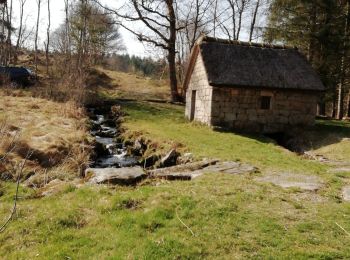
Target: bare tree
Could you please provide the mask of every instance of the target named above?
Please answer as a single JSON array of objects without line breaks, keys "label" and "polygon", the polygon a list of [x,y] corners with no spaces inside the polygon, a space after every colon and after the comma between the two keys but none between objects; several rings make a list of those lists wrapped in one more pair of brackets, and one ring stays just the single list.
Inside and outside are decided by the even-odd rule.
[{"label": "bare tree", "polygon": [[250,28],[249,38],[249,42],[251,42],[253,37],[254,27],[255,29],[256,20],[258,12],[260,5],[260,0],[257,0],[256,3],[255,8],[253,14],[253,16]]},{"label": "bare tree", "polygon": [[6,65],[7,65],[9,61],[10,55],[9,56],[11,46],[9,40],[10,42],[11,33],[13,29],[11,24],[12,22],[12,0],[11,0],[10,5],[10,10],[9,10],[7,1],[1,1],[0,4],[0,8],[1,16],[0,21],[1,25],[0,42],[1,42],[0,47],[0,56],[1,64]]},{"label": "bare tree", "polygon": [[69,16],[69,0],[64,0],[65,6],[65,37],[66,35],[65,43],[65,53],[69,55],[70,55],[70,33]]},{"label": "bare tree", "polygon": [[88,5],[88,1],[86,0],[80,0],[80,4],[78,4],[77,9],[77,15],[79,20],[77,23],[77,28],[79,32],[77,50],[78,59],[77,60],[77,66],[80,70],[82,68],[85,61],[85,56],[87,52],[87,44],[86,40],[87,36],[87,21],[89,14],[90,8]]},{"label": "bare tree", "polygon": [[47,0],[48,16],[47,36],[47,40],[45,45],[46,59],[46,71],[48,75],[49,73],[49,54],[50,40],[50,36],[51,18],[50,1],[51,0]]},{"label": "bare tree", "polygon": [[142,30],[144,31],[137,30],[123,23],[118,24],[136,36],[139,41],[145,42],[162,49],[166,52],[169,69],[169,75],[171,95],[172,101],[179,101],[181,98],[178,92],[177,72],[176,63],[176,48],[177,32],[185,27],[178,26],[176,10],[176,1],[172,0],[160,0],[148,1],[148,2],[140,0],[129,0],[128,5],[124,8],[124,12],[104,6],[105,9],[117,15],[117,17],[121,18],[128,22],[141,22],[148,31]]},{"label": "bare tree", "polygon": [[239,40],[241,34],[243,21],[249,5],[251,2],[251,0],[226,0],[225,2],[221,2],[218,7],[219,8],[218,21],[218,27],[220,27],[223,34],[231,40]]},{"label": "bare tree", "polygon": [[231,40],[240,40],[245,36],[249,42],[259,37],[260,36],[256,34],[259,28],[262,33],[262,28],[256,26],[259,22],[259,18],[265,15],[265,11],[268,10],[271,0],[226,0],[219,3],[218,25],[221,29],[221,35],[227,37]]},{"label": "bare tree", "polygon": [[[235,41],[236,39],[236,14],[235,1],[231,0],[227,0],[230,8],[231,8],[232,14],[231,13],[232,19],[232,37]],[[231,35],[229,30],[228,30],[226,26],[223,25],[224,28],[227,33],[228,36],[231,40]]]},{"label": "bare tree", "polygon": [[27,16],[23,25],[19,47],[20,48],[25,45],[26,42],[32,37],[33,37],[35,30],[35,26],[28,28],[26,24],[27,24],[27,20],[28,16]]},{"label": "bare tree", "polygon": [[7,56],[6,58],[7,60],[6,64],[10,63],[11,59],[12,51],[12,40],[11,42],[12,34],[12,23],[13,5],[13,0],[10,0],[10,8],[7,8],[7,22],[8,26],[7,37],[6,46],[7,44]]},{"label": "bare tree", "polygon": [[[213,15],[210,11],[215,4],[216,4],[216,0],[193,0],[189,1],[180,2],[180,7],[178,2],[176,11],[178,15],[178,23],[180,27],[183,27],[183,29],[178,31],[177,42],[177,48],[178,80],[182,85],[190,53],[200,35],[202,34],[206,34],[212,29],[213,19]],[[181,88],[181,95],[184,96],[185,90]]]},{"label": "bare tree", "polygon": [[238,40],[240,36],[240,33],[242,28],[242,24],[243,12],[244,12],[247,5],[247,2],[250,0],[239,0],[241,1],[236,1],[236,5],[238,10],[238,23],[236,35],[236,39]]},{"label": "bare tree", "polygon": [[41,1],[43,0],[37,0],[37,19],[36,24],[35,41],[35,72],[37,75],[38,52],[38,41],[39,25],[40,17]]},{"label": "bare tree", "polygon": [[20,4],[20,22],[17,36],[16,49],[17,50],[20,46],[21,41],[23,36],[23,23],[24,11],[24,7],[27,0],[19,0]]},{"label": "bare tree", "polygon": [[[184,9],[188,10],[186,15],[184,19],[185,19],[185,24],[184,28],[180,33],[184,32],[186,39],[186,43],[188,46],[187,50],[191,50],[195,44],[196,41],[201,34],[209,32],[207,25],[211,23],[215,23],[216,16],[215,14],[213,18],[207,15],[208,12],[214,3],[215,7],[217,4],[216,0],[209,0],[192,0],[190,7],[184,6],[183,10]],[[183,14],[186,11],[182,11]]]},{"label": "bare tree", "polygon": [[216,36],[216,24],[218,17],[217,18],[218,4],[218,0],[215,0],[214,3],[213,21],[213,34],[215,38]]}]

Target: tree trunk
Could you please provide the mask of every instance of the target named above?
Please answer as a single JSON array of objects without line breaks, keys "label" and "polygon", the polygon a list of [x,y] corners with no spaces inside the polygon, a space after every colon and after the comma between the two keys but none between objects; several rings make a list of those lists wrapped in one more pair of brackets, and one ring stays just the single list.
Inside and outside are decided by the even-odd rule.
[{"label": "tree trunk", "polygon": [[47,0],[48,14],[48,20],[47,35],[46,52],[46,68],[47,76],[49,73],[49,55],[50,39],[50,35],[51,19],[51,15],[50,4],[50,0]]},{"label": "tree trunk", "polygon": [[350,93],[348,89],[348,92],[346,96],[345,107],[344,109],[345,113],[345,117],[347,118],[350,116],[349,113],[350,106],[349,108],[350,102]]},{"label": "tree trunk", "polygon": [[81,29],[79,37],[78,54],[77,67],[80,73],[81,72],[82,72],[83,67],[85,66],[87,50],[87,24],[88,8],[88,4],[87,0],[81,0],[80,5],[81,3],[80,18],[81,20],[83,25]]},{"label": "tree trunk", "polygon": [[338,86],[337,101],[337,113],[336,117],[339,121],[340,120],[343,118],[343,100],[344,102],[343,86],[341,82]]},{"label": "tree trunk", "polygon": [[346,68],[345,60],[346,58],[346,52],[348,37],[350,22],[350,0],[348,0],[347,3],[346,8],[347,8],[345,21],[344,32],[343,46],[341,62],[340,75],[340,82],[338,88],[338,100],[337,107],[337,119],[341,120],[343,118],[344,114],[344,91]]},{"label": "tree trunk", "polygon": [[243,13],[245,9],[246,0],[241,0],[241,6],[239,10],[239,15],[238,26],[237,31],[236,40],[239,40],[242,24],[242,21]]},{"label": "tree trunk", "polygon": [[10,8],[9,12],[7,16],[8,16],[7,20],[9,29],[8,27],[8,29],[7,44],[7,63],[8,65],[11,61],[12,51],[12,39],[11,41],[12,35],[12,22],[13,4],[13,0],[11,0],[10,3]]},{"label": "tree trunk", "polygon": [[253,41],[252,40],[255,26],[257,14],[259,9],[260,4],[260,0],[257,0],[257,1],[254,12],[251,25],[250,30],[249,38],[249,42]]},{"label": "tree trunk", "polygon": [[72,63],[71,60],[71,41],[69,19],[69,0],[64,0],[65,8],[65,41],[64,45],[65,53],[65,64],[67,67],[67,71],[69,75],[71,72]]},{"label": "tree trunk", "polygon": [[37,67],[38,59],[37,61],[38,57],[37,58],[38,54],[38,38],[39,26],[40,16],[41,0],[37,0],[37,8],[38,6],[37,15],[36,29],[35,38],[35,74],[37,74],[37,70],[38,68],[37,69],[38,65]]},{"label": "tree trunk", "polygon": [[216,26],[217,18],[217,14],[218,0],[215,0],[214,10],[213,25],[213,36],[216,37]]},{"label": "tree trunk", "polygon": [[[5,37],[5,24],[6,23],[2,22],[1,29],[1,38],[0,55],[0,61],[1,65],[5,65],[5,58],[4,60],[5,52],[5,45],[4,41]],[[4,3],[1,9],[2,13],[2,21],[5,21],[5,13],[6,3]]]},{"label": "tree trunk", "polygon": [[19,26],[17,39],[16,46],[16,50],[18,50],[19,49],[22,37],[23,24],[24,8],[24,7],[26,0],[20,0],[20,22]]},{"label": "tree trunk", "polygon": [[176,61],[176,57],[175,50],[169,50],[168,56],[169,72],[170,85],[171,93],[171,101],[176,102],[181,100],[178,99],[180,99],[178,94],[177,81]]},{"label": "tree trunk", "polygon": [[170,35],[168,45],[168,53],[169,75],[170,82],[171,96],[171,100],[174,102],[180,101],[180,98],[178,92],[177,80],[176,59],[176,17],[175,12],[173,6],[173,1],[171,0],[167,0],[167,6],[169,15],[170,25]]},{"label": "tree trunk", "polygon": [[335,118],[336,117],[336,113],[337,109],[336,104],[337,104],[335,95],[332,100],[332,116],[330,117]]},{"label": "tree trunk", "polygon": [[[310,22],[309,27],[310,25],[310,37],[308,47],[308,53],[307,57],[309,62],[312,63],[313,63],[314,59],[315,45],[315,36],[317,33],[317,9],[316,11],[317,6],[316,3],[313,3],[312,8],[312,12],[310,18]],[[328,18],[325,19],[328,20]]]}]

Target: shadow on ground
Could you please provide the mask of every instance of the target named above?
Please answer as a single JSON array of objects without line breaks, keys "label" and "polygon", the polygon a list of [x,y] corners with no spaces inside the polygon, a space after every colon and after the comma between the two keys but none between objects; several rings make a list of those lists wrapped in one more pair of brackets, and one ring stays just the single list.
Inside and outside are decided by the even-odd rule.
[{"label": "shadow on ground", "polygon": [[271,143],[279,145],[293,152],[302,153],[308,150],[316,150],[321,148],[327,146],[339,143],[345,139],[343,138],[350,138],[350,122],[331,120],[317,120],[315,126],[304,128],[296,128],[289,131],[271,134],[259,134],[247,133],[218,127],[213,130],[220,132],[231,133],[256,140],[263,143]]}]

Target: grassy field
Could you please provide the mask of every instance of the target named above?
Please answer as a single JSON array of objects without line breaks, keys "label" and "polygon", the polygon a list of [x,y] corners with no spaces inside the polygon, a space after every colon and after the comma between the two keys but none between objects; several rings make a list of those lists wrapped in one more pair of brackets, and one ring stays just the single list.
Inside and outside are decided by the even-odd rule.
[{"label": "grassy field", "polygon": [[[321,259],[350,258],[349,238],[336,224],[337,223],[349,231],[349,205],[342,204],[327,196],[311,200],[296,190],[286,190],[270,185],[257,183],[249,176],[208,175],[191,182],[163,182],[151,185],[147,184],[136,188],[85,187],[80,189],[74,189],[69,186],[61,193],[53,197],[38,199],[30,199],[30,191],[20,190],[21,198],[17,217],[0,237],[0,256],[5,259],[62,259],[66,258],[79,259],[102,259],[107,258],[124,259],[145,258],[143,259],[206,258],[226,259],[251,257],[260,258],[296,258],[300,259],[315,258]],[[3,217],[12,203],[11,189],[7,189],[1,200],[1,214]],[[194,235],[183,225],[181,221],[189,227]]]},{"label": "grassy field", "polygon": [[210,128],[196,123],[189,123],[184,117],[184,107],[167,104],[159,104],[147,102],[127,102],[123,106],[128,114],[127,121],[125,125],[129,131],[140,131],[152,140],[169,147],[178,145],[186,148],[188,152],[192,152],[198,157],[202,158],[206,157],[247,162],[255,165],[264,170],[286,170],[304,172],[320,172],[324,171],[324,167],[319,164],[303,160],[298,156],[291,152],[275,145],[271,140],[263,136],[245,135],[235,134],[231,132],[222,132],[214,131]]},{"label": "grassy field", "polygon": [[[0,258],[7,259],[195,259],[203,258],[214,259],[241,259],[245,258],[272,259],[350,259],[350,221],[350,204],[342,202],[340,196],[341,187],[350,182],[350,174],[331,174],[327,172],[328,167],[319,163],[307,160],[276,145],[268,139],[261,136],[246,136],[235,133],[218,132],[204,126],[188,122],[183,118],[184,106],[139,101],[123,102],[123,108],[127,114],[124,125],[129,133],[136,131],[158,143],[164,150],[176,146],[181,150],[193,153],[196,158],[217,158],[223,160],[237,160],[255,165],[260,169],[259,173],[238,176],[219,174],[207,174],[189,182],[146,181],[135,187],[84,186],[77,188],[68,183],[58,194],[43,198],[35,198],[35,190],[21,187],[17,215],[4,232],[0,234]],[[348,149],[349,123],[319,122],[314,131],[321,136],[312,140],[315,153],[331,153],[338,158]],[[308,175],[317,175],[325,185],[316,192],[306,192],[295,188],[285,189],[271,184],[259,182],[256,178],[267,174],[284,172]],[[11,183],[0,183],[0,224],[8,215],[12,205],[15,185]],[[127,97],[128,88],[105,89],[114,97]],[[117,74],[124,79],[125,74]]]},{"label": "grassy field", "polygon": [[109,79],[107,83],[109,87],[102,85],[99,91],[104,98],[123,98],[143,100],[148,99],[161,99],[165,100],[169,99],[168,85],[166,80],[158,80],[147,77],[143,77],[135,74],[130,73],[118,72],[99,68],[98,71],[106,74]]},{"label": "grassy field", "polygon": [[27,94],[10,96],[0,91],[0,124],[5,130],[1,136],[0,149],[0,154],[4,154],[9,149],[9,145],[13,139],[16,142],[14,148],[8,157],[8,161],[18,162],[25,158],[30,151],[32,154],[26,166],[26,172],[30,172],[37,173],[38,176],[48,170],[51,179],[58,175],[70,177],[77,176],[77,169],[88,162],[91,150],[87,144],[88,135],[87,130],[87,121],[83,110],[77,107],[72,103],[59,103],[29,96]]}]

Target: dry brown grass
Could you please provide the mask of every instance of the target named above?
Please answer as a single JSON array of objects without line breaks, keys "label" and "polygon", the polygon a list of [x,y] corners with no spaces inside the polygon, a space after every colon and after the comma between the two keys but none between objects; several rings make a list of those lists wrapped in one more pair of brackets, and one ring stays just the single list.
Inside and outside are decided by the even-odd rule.
[{"label": "dry brown grass", "polygon": [[[32,171],[38,175],[51,173],[50,178],[54,175],[67,176],[79,176],[88,163],[90,151],[86,126],[86,118],[83,109],[78,107],[75,102],[59,103],[43,99],[24,96],[8,96],[0,91],[0,123],[5,121],[7,126],[6,130],[7,136],[12,136],[18,131],[19,137],[16,143],[16,147],[10,155],[9,159],[17,161],[24,158],[29,150],[33,153],[27,167],[27,171]],[[8,148],[6,144],[10,140],[5,140],[3,135],[2,139],[4,144],[0,146],[0,154],[4,154]]]},{"label": "dry brown grass", "polygon": [[127,73],[115,71],[105,70],[107,69],[98,68],[98,70],[104,73],[109,76],[111,80],[110,84],[111,88],[100,90],[108,96],[117,97],[137,99],[140,100],[153,99],[170,100],[169,92],[170,93],[168,84],[167,80],[156,80],[148,77],[144,77],[136,75],[131,73]]}]

